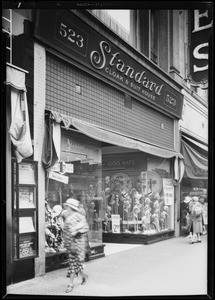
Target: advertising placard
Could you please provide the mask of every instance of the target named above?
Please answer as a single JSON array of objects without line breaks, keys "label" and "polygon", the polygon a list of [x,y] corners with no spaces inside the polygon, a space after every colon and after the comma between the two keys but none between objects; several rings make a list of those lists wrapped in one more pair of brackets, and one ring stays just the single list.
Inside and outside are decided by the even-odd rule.
[{"label": "advertising placard", "polygon": [[165,205],[173,205],[174,203],[174,186],[172,182],[172,179],[170,178],[163,178],[163,185],[164,199]]},{"label": "advertising placard", "polygon": [[112,232],[115,233],[120,233],[120,215],[116,214],[112,214],[111,216],[112,224]]}]

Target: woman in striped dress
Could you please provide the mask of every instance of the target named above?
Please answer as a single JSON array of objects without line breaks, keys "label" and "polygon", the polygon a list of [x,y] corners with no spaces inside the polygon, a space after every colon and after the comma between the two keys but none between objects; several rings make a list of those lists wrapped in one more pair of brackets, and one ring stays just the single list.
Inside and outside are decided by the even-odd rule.
[{"label": "woman in striped dress", "polygon": [[68,253],[69,264],[68,273],[70,277],[70,282],[66,290],[67,293],[72,291],[74,286],[73,282],[76,274],[80,274],[82,278],[82,285],[86,283],[86,274],[83,273],[83,264],[87,248],[87,232],[89,231],[89,227],[86,221],[85,216],[79,213],[79,201],[75,199],[69,198],[64,204],[66,211],[66,216],[64,224],[64,243]]}]

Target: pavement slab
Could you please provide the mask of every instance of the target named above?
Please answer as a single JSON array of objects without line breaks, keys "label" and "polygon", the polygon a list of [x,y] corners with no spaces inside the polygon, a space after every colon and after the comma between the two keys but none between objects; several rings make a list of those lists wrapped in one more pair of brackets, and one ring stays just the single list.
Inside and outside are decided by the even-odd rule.
[{"label": "pavement slab", "polygon": [[189,244],[189,240],[184,237],[174,238],[149,245],[142,245],[106,244],[104,249],[106,256],[89,262],[85,263],[85,271],[89,277],[86,285],[82,286],[80,277],[75,278],[73,291],[67,295],[65,292],[69,280],[66,276],[67,272],[67,268],[58,269],[47,273],[43,276],[38,277],[8,286],[7,291],[7,295],[35,295],[70,296],[151,296],[180,295],[207,295],[207,234],[202,237],[202,243]]}]

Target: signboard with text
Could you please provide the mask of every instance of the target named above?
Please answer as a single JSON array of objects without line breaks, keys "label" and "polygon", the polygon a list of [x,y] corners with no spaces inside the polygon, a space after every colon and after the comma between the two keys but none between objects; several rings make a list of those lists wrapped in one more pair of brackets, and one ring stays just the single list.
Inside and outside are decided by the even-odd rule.
[{"label": "signboard with text", "polygon": [[172,179],[170,178],[163,178],[163,185],[164,201],[165,205],[173,205],[174,203],[174,186],[172,182]]},{"label": "signboard with text", "polygon": [[189,13],[190,23],[189,21],[190,26],[189,31],[190,29],[189,38],[190,38],[189,42],[190,66],[189,75],[192,85],[199,86],[202,88],[208,88],[208,72],[209,60],[208,62],[209,56],[209,41],[212,34],[212,27],[213,23],[212,16],[212,10],[190,10]]},{"label": "signboard with text", "polygon": [[139,100],[149,103],[153,107],[158,107],[173,116],[181,118],[183,101],[183,96],[175,89],[153,73],[147,69],[147,64],[139,62],[105,38],[75,15],[68,11],[46,10],[39,10],[37,17],[37,24],[35,30],[35,36],[43,42],[76,61],[117,85],[137,96]]}]

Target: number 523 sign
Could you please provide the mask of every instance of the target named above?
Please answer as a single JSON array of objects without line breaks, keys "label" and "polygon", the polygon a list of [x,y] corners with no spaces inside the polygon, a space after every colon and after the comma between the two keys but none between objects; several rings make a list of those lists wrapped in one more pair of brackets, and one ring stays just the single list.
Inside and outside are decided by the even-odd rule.
[{"label": "number 523 sign", "polygon": [[86,56],[88,40],[88,34],[76,26],[70,21],[66,19],[61,15],[57,14],[56,24],[55,31],[55,39],[56,39],[68,47],[81,54],[84,56]]}]

